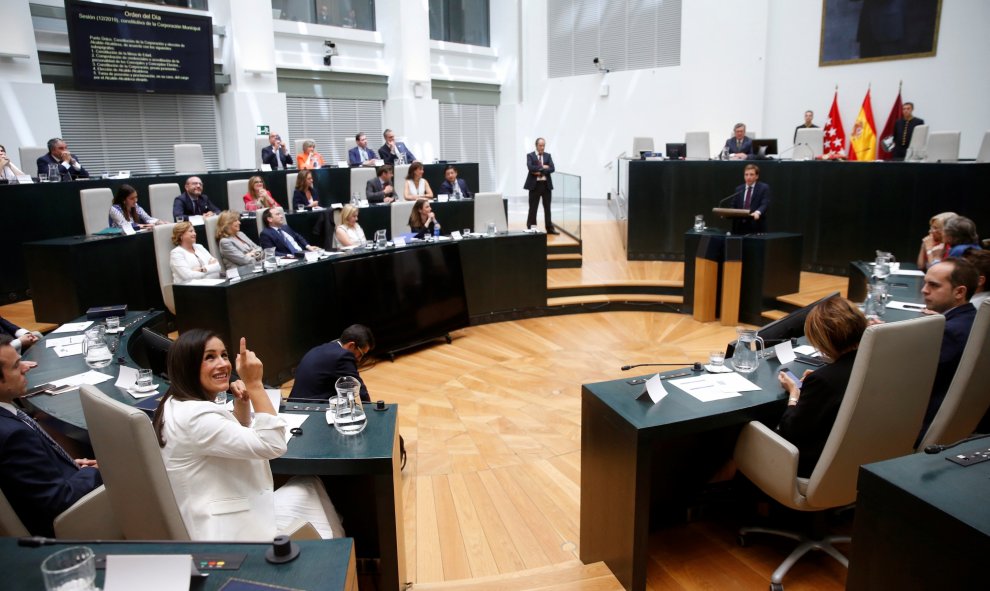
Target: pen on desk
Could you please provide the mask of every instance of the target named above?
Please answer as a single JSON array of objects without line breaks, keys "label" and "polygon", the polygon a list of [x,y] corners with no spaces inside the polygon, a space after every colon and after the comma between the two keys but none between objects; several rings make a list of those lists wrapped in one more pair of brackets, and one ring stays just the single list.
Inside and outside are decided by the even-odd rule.
[{"label": "pen on desk", "polygon": [[902,304],[903,307],[907,309],[920,310],[924,310],[925,306],[913,304]]}]

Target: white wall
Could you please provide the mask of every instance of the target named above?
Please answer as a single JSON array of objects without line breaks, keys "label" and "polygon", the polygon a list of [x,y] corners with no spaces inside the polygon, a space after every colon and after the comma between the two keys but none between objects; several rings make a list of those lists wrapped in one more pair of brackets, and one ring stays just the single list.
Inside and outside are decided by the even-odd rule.
[{"label": "white wall", "polygon": [[[602,166],[619,153],[631,150],[632,136],[653,136],[658,144],[683,140],[684,132],[697,130],[710,132],[712,154],[726,140],[734,123],[742,120],[761,137],[777,137],[785,150],[806,109],[814,109],[819,124],[826,118],[836,83],[839,87],[840,107],[845,126],[850,129],[870,83],[877,126],[882,128],[896,94],[898,81],[904,80],[904,100],[916,102],[916,113],[937,130],[962,130],[961,158],[974,158],[984,131],[990,128],[990,110],[983,104],[990,93],[986,59],[990,54],[990,37],[984,32],[990,20],[990,3],[978,0],[943,1],[937,57],[825,67],[818,67],[822,3],[818,1],[762,0],[746,2],[683,0],[681,66],[675,67],[553,79],[546,79],[546,0],[526,0],[522,5],[522,101],[516,101],[513,75],[500,52],[500,68],[507,72],[499,119],[516,123],[512,126],[500,125],[500,191],[519,196],[525,172],[523,154],[532,150],[532,141],[539,135],[546,137],[559,171],[581,174],[583,198],[603,198],[612,187],[614,175]],[[493,8],[493,46],[510,50],[515,41],[511,32],[515,15],[507,7]],[[609,97],[598,96],[603,79],[609,86]]]}]

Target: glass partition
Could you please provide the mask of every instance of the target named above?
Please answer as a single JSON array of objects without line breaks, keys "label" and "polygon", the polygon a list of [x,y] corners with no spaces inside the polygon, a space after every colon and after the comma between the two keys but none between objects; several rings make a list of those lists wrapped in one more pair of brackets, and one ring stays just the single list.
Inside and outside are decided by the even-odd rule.
[{"label": "glass partition", "polygon": [[375,0],[271,0],[273,18],[277,19],[367,30],[371,31],[375,30]]},{"label": "glass partition", "polygon": [[552,218],[556,226],[562,231],[579,240],[581,239],[581,176],[558,172],[553,174],[554,186],[551,205]]}]

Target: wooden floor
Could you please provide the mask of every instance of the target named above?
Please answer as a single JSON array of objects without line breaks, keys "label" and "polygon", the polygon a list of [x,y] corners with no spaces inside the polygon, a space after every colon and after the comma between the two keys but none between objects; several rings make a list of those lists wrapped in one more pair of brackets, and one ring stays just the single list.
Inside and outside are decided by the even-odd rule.
[{"label": "wooden floor", "polygon": [[[471,327],[455,333],[452,345],[435,345],[362,370],[372,397],[400,405],[400,430],[405,439],[410,461],[402,474],[408,579],[428,589],[615,589],[616,581],[598,565],[580,565],[580,384],[623,377],[621,365],[648,362],[689,363],[706,359],[709,350],[720,348],[735,337],[734,329],[672,313],[612,312],[549,317]],[[711,519],[652,534],[648,582],[650,590],[766,589],[771,572],[793,547],[789,541],[757,540],[748,548],[736,547],[735,522]],[[614,222],[585,223],[583,268],[549,270],[548,283],[604,284],[609,282],[682,281],[684,268],[680,263],[626,262]],[[785,580],[788,591],[843,589],[846,572],[828,557],[814,556],[802,560]],[[845,279],[805,273],[795,302],[816,300],[821,291],[844,287]],[[35,324],[29,302],[0,307],[0,314],[23,326],[44,330],[52,327]]]}]

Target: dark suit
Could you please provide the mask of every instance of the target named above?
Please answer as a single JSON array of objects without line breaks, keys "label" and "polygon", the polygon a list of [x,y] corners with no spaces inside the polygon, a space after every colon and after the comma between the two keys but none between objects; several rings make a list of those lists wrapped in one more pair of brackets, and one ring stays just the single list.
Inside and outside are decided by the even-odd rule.
[{"label": "dark suit", "polygon": [[12,338],[16,338],[16,332],[22,328],[1,317],[0,318],[0,334],[7,334]]},{"label": "dark suit", "polygon": [[894,134],[893,136],[895,144],[892,154],[895,159],[904,160],[913,135],[914,128],[924,124],[924,120],[918,117],[914,117],[909,121],[902,118],[895,121]]},{"label": "dark suit", "polygon": [[[378,152],[380,159],[382,159],[385,164],[394,166],[397,159],[396,155],[391,152],[389,147],[387,144],[383,144],[383,146],[379,148]],[[396,147],[397,151],[405,154],[406,164],[410,163],[416,159],[414,155],[406,148],[405,144],[401,142],[396,142]]]},{"label": "dark suit", "polygon": [[[294,210],[300,210],[300,209],[308,206],[308,201],[304,192],[297,189],[293,191],[292,202],[292,206]],[[316,185],[314,184],[310,190],[313,201],[319,203],[319,197]]]},{"label": "dark suit", "polygon": [[350,165],[355,167],[360,166],[367,160],[375,159],[378,154],[372,149],[368,148],[365,149],[367,157],[362,160],[359,147],[355,146],[348,151],[348,161]]},{"label": "dark suit", "polygon": [[281,150],[275,151],[273,146],[269,145],[261,149],[262,162],[269,165],[272,170],[289,168],[293,163],[293,159],[291,155]]},{"label": "dark suit", "polygon": [[940,406],[944,399],[960,361],[977,312],[975,307],[968,302],[948,311],[944,315],[946,322],[941,345],[938,363],[931,395],[925,416],[921,433],[925,432],[937,413]]},{"label": "dark suit", "polygon": [[219,215],[221,209],[211,202],[206,194],[200,194],[199,199],[193,200],[191,196],[184,192],[176,197],[173,203],[173,220],[179,216],[185,216],[202,215],[209,211]]},{"label": "dark suit", "polygon": [[[384,186],[392,186],[391,181],[383,183],[380,177],[375,177],[375,178],[368,180],[366,184],[366,197],[370,203],[383,203],[386,196],[384,192]],[[394,190],[391,196],[394,198],[395,196]]]},{"label": "dark suit", "polygon": [[[734,218],[732,222],[732,234],[766,233],[767,229],[766,213],[771,201],[771,193],[768,183],[757,181],[753,188],[749,209],[750,213],[760,211],[760,219],[755,221],[752,217],[742,218]],[[733,198],[732,207],[738,209],[744,209],[745,202],[746,184],[736,187],[737,195]]]},{"label": "dark suit", "polygon": [[66,460],[37,432],[6,409],[0,408],[0,488],[24,525],[34,535],[53,536],[53,520],[78,500],[102,484],[102,479],[98,470],[93,468],[80,469]]},{"label": "dark suit", "polygon": [[342,347],[338,341],[332,341],[313,348],[304,355],[295,372],[295,381],[288,399],[326,400],[336,395],[335,384],[338,379],[345,376],[355,377],[361,384],[360,396],[363,401],[370,402],[370,397],[366,387],[358,372],[356,359],[353,353]]},{"label": "dark suit", "polygon": [[[292,250],[288,242],[279,231],[273,228],[269,227],[262,231],[259,241],[262,248],[270,248],[275,247],[277,255],[286,255],[295,254]],[[278,229],[292,237],[300,248],[300,251],[304,251],[309,244],[302,236],[287,225],[285,225]]]},{"label": "dark suit", "polygon": [[741,153],[749,155],[753,154],[752,140],[748,136],[744,136],[739,145],[737,145],[736,137],[731,137],[726,141],[725,146],[728,150],[729,154]]},{"label": "dark suit", "polygon": [[[39,177],[42,174],[48,175],[48,170],[50,165],[58,166],[60,176],[62,181],[67,181],[74,180],[78,178],[89,178],[89,173],[82,166],[77,170],[71,166],[67,169],[49,153],[38,158],[36,163]],[[78,159],[73,158],[78,164]]]},{"label": "dark suit", "polygon": [[[553,231],[550,206],[551,200],[551,192],[553,188],[552,175],[555,170],[551,155],[545,151],[542,155],[542,166],[537,151],[527,154],[527,165],[528,173],[524,183],[524,189],[529,190],[529,209],[527,219],[527,228],[536,225],[536,212],[541,201],[543,206],[545,221],[545,227],[548,232]],[[549,169],[543,169],[543,165],[548,165]],[[538,180],[542,176],[546,180]]]},{"label": "dark suit", "polygon": [[781,418],[777,428],[779,434],[797,447],[799,451],[798,477],[809,477],[821,455],[837,416],[855,362],[856,350],[843,355],[834,362],[814,371],[804,380],[798,403],[793,406],[788,406]]},{"label": "dark suit", "polygon": [[[439,188],[438,194],[444,194],[453,195],[454,191],[453,185],[445,179],[441,184]],[[464,198],[471,198],[472,196],[467,186],[466,182],[462,179],[458,178],[455,183],[460,186],[461,193]]]}]

